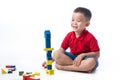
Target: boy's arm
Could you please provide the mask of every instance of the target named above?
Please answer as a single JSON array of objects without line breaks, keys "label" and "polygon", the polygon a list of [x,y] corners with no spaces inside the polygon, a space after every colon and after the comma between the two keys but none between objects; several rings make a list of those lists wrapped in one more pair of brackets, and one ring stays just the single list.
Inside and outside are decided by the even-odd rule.
[{"label": "boy's arm", "polygon": [[79,54],[83,57],[88,56],[93,56],[97,59],[98,59],[100,55],[100,51],[95,51],[97,52],[91,52]]}]

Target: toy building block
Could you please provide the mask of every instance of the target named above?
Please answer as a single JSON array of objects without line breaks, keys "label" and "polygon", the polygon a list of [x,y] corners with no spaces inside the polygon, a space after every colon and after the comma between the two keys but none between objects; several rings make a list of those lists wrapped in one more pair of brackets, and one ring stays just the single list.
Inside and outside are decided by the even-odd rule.
[{"label": "toy building block", "polygon": [[52,65],[47,65],[47,69],[50,70],[52,69]]},{"label": "toy building block", "polygon": [[19,71],[19,76],[22,76],[24,73],[24,71]]},{"label": "toy building block", "polygon": [[47,60],[47,65],[52,65],[52,60]]},{"label": "toy building block", "polygon": [[45,42],[46,48],[50,48],[51,46],[51,39],[50,41],[51,35],[50,30],[46,30],[44,33],[45,38]]},{"label": "toy building block", "polygon": [[44,51],[50,51],[54,50],[54,48],[45,48]]},{"label": "toy building block", "polygon": [[16,68],[16,66],[14,65],[6,65],[6,68]]},{"label": "toy building block", "polygon": [[12,74],[14,72],[12,70],[8,70],[8,74]]},{"label": "toy building block", "polygon": [[34,74],[30,74],[29,73],[30,77],[35,77],[35,75]]},{"label": "toy building block", "polygon": [[31,75],[25,74],[23,76],[23,80],[28,80],[28,79],[30,76]]},{"label": "toy building block", "polygon": [[47,57],[47,60],[52,60],[52,57]]},{"label": "toy building block", "polygon": [[32,74],[32,72],[26,72],[26,74]]},{"label": "toy building block", "polygon": [[27,80],[40,80],[40,78],[36,77],[31,77],[27,78]]},{"label": "toy building block", "polygon": [[7,68],[8,70],[15,71],[17,69],[13,68]]},{"label": "toy building block", "polygon": [[35,72],[34,75],[36,76],[40,76],[40,72]]},{"label": "toy building block", "polygon": [[46,70],[46,74],[53,75],[54,74],[54,70]]},{"label": "toy building block", "polygon": [[[51,57],[52,59],[52,54],[51,56],[52,52],[53,51],[47,51],[47,57]],[[50,59],[49,58],[49,60],[50,60]]]},{"label": "toy building block", "polygon": [[1,69],[1,73],[3,74],[7,74],[7,72],[3,69]]}]

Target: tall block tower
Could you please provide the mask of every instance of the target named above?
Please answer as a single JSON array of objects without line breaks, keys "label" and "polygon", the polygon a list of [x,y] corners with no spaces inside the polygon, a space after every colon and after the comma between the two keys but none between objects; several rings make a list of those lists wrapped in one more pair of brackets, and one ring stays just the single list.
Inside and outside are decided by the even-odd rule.
[{"label": "tall block tower", "polygon": [[45,47],[47,47],[43,50],[45,50],[47,54],[46,53],[47,63],[47,67],[46,74],[53,75],[54,74],[54,70],[52,68],[52,50],[54,50],[54,48],[51,48],[51,34],[50,30],[45,30],[44,34],[45,40]]}]

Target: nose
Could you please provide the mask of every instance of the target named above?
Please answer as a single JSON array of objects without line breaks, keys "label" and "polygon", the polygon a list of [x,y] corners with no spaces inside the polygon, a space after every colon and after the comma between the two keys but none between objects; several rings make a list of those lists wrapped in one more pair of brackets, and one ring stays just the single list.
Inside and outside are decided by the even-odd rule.
[{"label": "nose", "polygon": [[77,22],[76,21],[72,21],[72,25],[77,25]]}]

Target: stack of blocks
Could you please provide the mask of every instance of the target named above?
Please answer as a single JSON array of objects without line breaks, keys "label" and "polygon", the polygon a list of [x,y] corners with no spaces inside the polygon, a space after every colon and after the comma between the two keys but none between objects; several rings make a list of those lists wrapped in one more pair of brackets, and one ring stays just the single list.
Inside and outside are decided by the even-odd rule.
[{"label": "stack of blocks", "polygon": [[47,67],[46,74],[50,74],[50,75],[54,74],[54,70],[52,70],[52,57],[51,53],[52,55],[52,50],[54,50],[54,48],[51,48],[51,34],[50,30],[45,30],[44,34],[45,40],[45,44],[46,48],[44,49],[47,53],[46,58],[47,56]]}]

